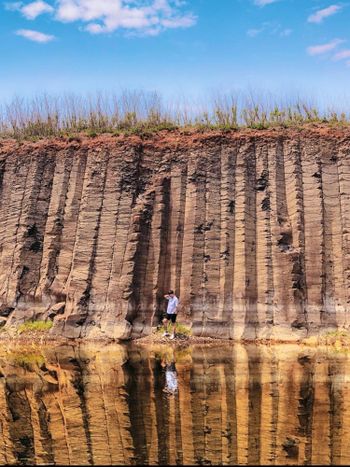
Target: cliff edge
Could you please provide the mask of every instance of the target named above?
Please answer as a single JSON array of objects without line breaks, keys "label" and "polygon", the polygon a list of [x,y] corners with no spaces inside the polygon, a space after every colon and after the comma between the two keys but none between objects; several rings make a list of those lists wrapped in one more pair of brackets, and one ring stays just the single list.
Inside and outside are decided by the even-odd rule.
[{"label": "cliff edge", "polygon": [[158,323],[165,307],[163,296],[170,287],[175,290],[181,301],[180,321],[191,326],[193,335],[229,338],[278,338],[293,340],[325,329],[350,326],[350,130],[327,127],[311,127],[302,129],[244,130],[233,132],[163,132],[146,138],[104,135],[93,138],[52,139],[33,142],[0,141],[0,317],[5,328],[28,319],[49,319],[53,321],[51,333],[68,337],[127,339],[147,335]]}]

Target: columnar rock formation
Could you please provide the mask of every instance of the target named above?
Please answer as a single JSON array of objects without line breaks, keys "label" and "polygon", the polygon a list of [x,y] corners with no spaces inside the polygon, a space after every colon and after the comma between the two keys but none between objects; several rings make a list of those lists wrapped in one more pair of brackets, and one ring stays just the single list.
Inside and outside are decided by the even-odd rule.
[{"label": "columnar rock formation", "polygon": [[4,141],[0,144],[1,203],[0,210],[0,313],[7,326],[30,318],[54,320],[52,332],[69,337],[94,337],[129,338],[147,334],[159,321],[165,306],[163,295],[169,288],[174,288],[181,301],[179,320],[191,326],[195,335],[235,338],[276,337],[291,339],[326,328],[350,325],[350,132],[345,130],[311,128],[302,130],[241,131],[229,133],[163,133],[149,138],[108,136],[66,140],[49,140],[35,143]]},{"label": "columnar rock formation", "polygon": [[[239,465],[348,465],[350,461],[350,387],[348,378],[350,362],[348,355],[303,349],[287,344],[271,347],[242,346],[200,347],[172,352],[169,348],[157,350],[157,355],[144,348],[130,350],[120,346],[97,348],[89,344],[88,348],[40,348],[40,352],[17,349],[0,355],[0,463],[22,465]],[[178,386],[175,394],[165,394],[166,375],[162,364],[175,359]]]}]

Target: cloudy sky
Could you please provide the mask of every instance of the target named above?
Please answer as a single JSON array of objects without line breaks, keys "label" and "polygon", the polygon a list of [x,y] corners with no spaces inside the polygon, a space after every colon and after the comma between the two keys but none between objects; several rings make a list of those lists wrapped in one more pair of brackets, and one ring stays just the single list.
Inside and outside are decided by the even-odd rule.
[{"label": "cloudy sky", "polygon": [[8,1],[0,2],[0,99],[8,99],[14,95],[29,96],[40,92],[59,93],[70,91],[82,93],[103,90],[133,89],[158,90],[165,96],[184,95],[202,95],[217,90],[228,92],[235,90],[259,90],[286,95],[296,93],[340,101],[349,95],[350,59],[350,3],[319,0],[36,0]]}]

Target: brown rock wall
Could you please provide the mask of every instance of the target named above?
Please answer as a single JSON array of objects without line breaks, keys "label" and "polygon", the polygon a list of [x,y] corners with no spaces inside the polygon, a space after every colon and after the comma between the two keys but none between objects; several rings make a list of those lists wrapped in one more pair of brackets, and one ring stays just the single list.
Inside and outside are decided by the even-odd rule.
[{"label": "brown rock wall", "polygon": [[52,332],[70,337],[101,337],[124,338],[148,334],[159,321],[165,305],[162,297],[169,287],[174,288],[181,301],[180,321],[192,326],[195,335],[237,338],[272,337],[292,339],[326,328],[349,325],[350,234],[350,136],[347,130],[310,129],[298,132],[290,130],[220,134],[163,134],[147,139],[102,137],[69,142],[56,140],[37,143],[0,143],[1,194],[0,215],[0,311],[11,325],[29,318],[49,317],[55,322]]}]

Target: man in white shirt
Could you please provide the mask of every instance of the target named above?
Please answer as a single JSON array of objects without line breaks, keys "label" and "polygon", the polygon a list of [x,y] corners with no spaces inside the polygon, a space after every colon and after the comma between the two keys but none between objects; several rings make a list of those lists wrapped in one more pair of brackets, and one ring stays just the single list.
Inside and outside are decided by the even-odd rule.
[{"label": "man in white shirt", "polygon": [[168,329],[168,324],[170,320],[172,327],[172,333],[170,337],[170,339],[174,339],[175,335],[176,325],[177,309],[179,301],[175,294],[173,290],[171,290],[164,296],[168,301],[167,309],[166,313],[166,317],[163,320],[164,327],[166,332],[162,335],[165,336],[169,336]]}]

